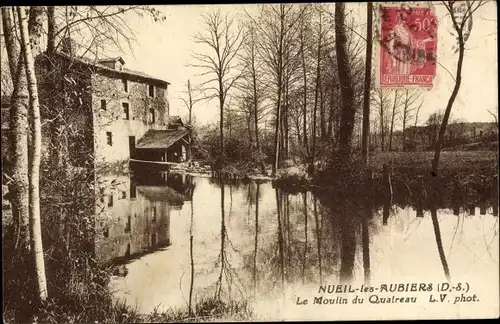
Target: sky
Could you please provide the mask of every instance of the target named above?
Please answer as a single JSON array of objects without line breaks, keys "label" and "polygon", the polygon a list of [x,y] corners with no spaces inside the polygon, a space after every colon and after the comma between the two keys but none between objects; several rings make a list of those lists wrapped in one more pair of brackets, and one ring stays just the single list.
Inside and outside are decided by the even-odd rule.
[{"label": "sky", "polygon": [[[201,71],[187,66],[192,61],[191,52],[200,50],[192,41],[193,34],[204,31],[203,25],[200,21],[200,15],[220,7],[225,13],[236,14],[243,6],[250,12],[257,12],[257,5],[165,5],[155,7],[165,15],[166,20],[162,22],[154,22],[149,19],[129,15],[128,20],[130,26],[136,34],[137,43],[133,45],[133,53],[126,53],[122,55],[128,67],[142,71],[170,82],[169,98],[171,107],[171,114],[186,115],[187,110],[178,98],[185,89],[185,84],[189,78],[193,84],[200,78],[195,75]],[[467,47],[463,69],[463,79],[460,91],[452,111],[452,116],[469,121],[494,121],[488,110],[498,115],[497,100],[497,31],[496,3],[492,1],[480,9],[474,16],[472,32],[466,46]],[[435,3],[435,9],[439,20],[438,31],[438,66],[433,89],[424,92],[424,104],[421,109],[419,121],[424,122],[430,114],[445,107],[454,85],[454,81],[445,68],[453,73],[456,69],[457,55],[451,50],[454,40],[450,33],[452,27],[443,7]],[[215,100],[208,103],[202,103],[194,108],[197,122],[202,123],[212,122],[218,120],[218,106]],[[365,4],[348,4],[348,9],[362,22],[366,9]],[[335,5],[330,4],[332,13]],[[365,31],[360,27],[360,33]]]},{"label": "sky", "polygon": [[[197,74],[203,72],[187,65],[194,62],[191,57],[192,52],[203,52],[203,48],[193,43],[193,34],[205,31],[200,16],[204,13],[220,8],[222,12],[231,15],[242,14],[242,6],[250,13],[258,13],[258,5],[236,4],[234,5],[164,5],[155,7],[166,17],[165,21],[155,22],[146,16],[140,17],[134,13],[126,13],[125,20],[134,32],[136,40],[132,45],[132,52],[125,47],[125,52],[116,53],[123,57],[128,68],[141,71],[170,82],[169,98],[172,115],[186,116],[188,112],[182,101],[178,99],[186,88],[186,83],[189,78],[194,86],[202,80]],[[489,111],[498,114],[497,21],[497,2],[491,1],[474,14],[472,33],[466,44],[466,53],[464,62],[462,84],[452,112],[453,118],[471,121],[495,121]],[[452,29],[450,21],[443,6],[438,3],[433,3],[439,20],[438,29],[438,65],[433,89],[424,92],[424,103],[420,112],[419,123],[424,123],[432,112],[444,109],[454,86],[454,82],[447,70],[455,74],[457,57],[451,49],[455,41],[450,33]],[[216,99],[210,102],[200,102],[194,109],[197,123],[202,124],[218,121],[218,105]],[[366,22],[366,3],[347,3],[347,10],[359,24],[358,33],[364,35]],[[334,12],[334,4],[329,4],[331,12]],[[379,57],[374,50],[374,61]]]}]

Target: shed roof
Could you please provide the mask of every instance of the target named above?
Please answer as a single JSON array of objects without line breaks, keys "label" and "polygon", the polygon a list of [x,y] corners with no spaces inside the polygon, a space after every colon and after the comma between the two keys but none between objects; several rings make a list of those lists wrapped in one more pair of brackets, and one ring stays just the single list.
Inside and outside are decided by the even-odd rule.
[{"label": "shed roof", "polygon": [[189,130],[182,128],[184,129],[164,130],[150,130],[137,142],[136,148],[141,149],[165,149],[171,146],[188,134],[189,134]]}]

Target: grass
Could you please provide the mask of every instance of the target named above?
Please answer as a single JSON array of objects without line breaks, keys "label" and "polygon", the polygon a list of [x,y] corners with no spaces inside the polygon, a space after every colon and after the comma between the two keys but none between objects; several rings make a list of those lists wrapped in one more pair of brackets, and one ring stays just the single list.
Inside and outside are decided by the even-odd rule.
[{"label": "grass", "polygon": [[[454,171],[458,171],[476,169],[474,170],[494,169],[498,161],[498,151],[442,151],[440,157],[439,170]],[[413,169],[417,171],[430,171],[431,167],[431,162],[434,156],[434,152],[429,151],[427,152],[377,152],[370,154],[370,166],[376,171],[381,171],[384,164],[388,164],[393,170],[404,169]]]}]

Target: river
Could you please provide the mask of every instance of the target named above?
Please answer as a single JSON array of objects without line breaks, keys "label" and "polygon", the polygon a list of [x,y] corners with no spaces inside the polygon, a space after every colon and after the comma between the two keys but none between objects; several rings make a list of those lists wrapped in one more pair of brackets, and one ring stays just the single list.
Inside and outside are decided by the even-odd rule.
[{"label": "river", "polygon": [[[413,208],[393,205],[384,213],[383,208],[369,207],[361,200],[353,199],[320,198],[309,192],[290,194],[274,188],[270,182],[233,182],[222,187],[210,178],[170,173],[159,173],[138,178],[130,176],[108,176],[103,179],[109,185],[99,207],[105,210],[100,225],[100,236],[96,241],[96,255],[100,261],[120,264],[120,271],[112,278],[111,287],[117,300],[122,300],[142,313],[186,308],[192,286],[193,302],[218,293],[224,299],[247,300],[257,318],[269,320],[296,320],[397,319],[474,317],[480,308],[483,316],[494,316],[499,304],[499,270],[498,207],[476,207],[471,210],[436,209],[437,222],[433,222],[430,210],[424,210],[423,216]],[[398,292],[356,293],[364,299],[364,307],[355,304],[315,306],[318,296],[335,303],[338,296],[352,299],[353,294],[319,293],[321,285],[325,290],[344,283],[354,289],[369,286],[377,287],[399,283],[408,284]],[[431,291],[420,291],[421,284],[431,285],[434,296],[438,299],[437,284],[447,282],[447,271],[455,288],[447,303],[429,303]],[[416,297],[419,301],[413,305],[379,304],[392,295],[399,297]],[[466,292],[464,299],[475,294],[480,301],[455,303],[455,297]],[[413,292],[412,282],[419,291]]]}]

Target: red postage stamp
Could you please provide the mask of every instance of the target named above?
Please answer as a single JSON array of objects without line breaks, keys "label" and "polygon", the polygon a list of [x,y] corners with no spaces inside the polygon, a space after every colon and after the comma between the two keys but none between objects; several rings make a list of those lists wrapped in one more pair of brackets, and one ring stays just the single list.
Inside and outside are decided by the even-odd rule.
[{"label": "red postage stamp", "polygon": [[380,6],[380,34],[381,38],[379,49],[377,78],[379,87],[386,88],[416,87],[423,88],[432,88],[434,76],[436,75],[437,25],[436,17],[431,7],[423,6],[393,5],[391,6]]}]

